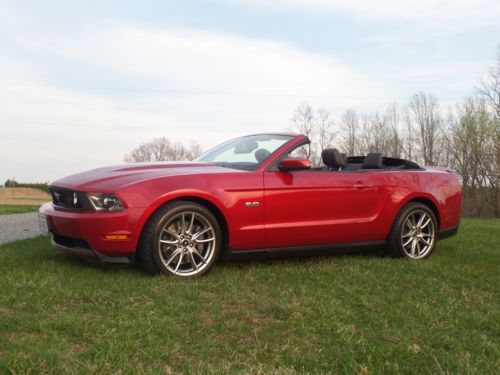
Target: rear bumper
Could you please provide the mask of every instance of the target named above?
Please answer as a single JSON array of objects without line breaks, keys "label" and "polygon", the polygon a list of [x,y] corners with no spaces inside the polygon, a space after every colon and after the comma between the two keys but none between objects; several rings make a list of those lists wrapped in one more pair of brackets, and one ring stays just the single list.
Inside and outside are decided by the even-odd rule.
[{"label": "rear bumper", "polygon": [[441,230],[438,235],[438,238],[439,240],[451,237],[457,234],[458,233],[459,225],[458,225],[451,228],[445,230]]},{"label": "rear bumper", "polygon": [[49,232],[53,234],[52,243],[55,249],[67,253],[79,256],[96,258],[106,262],[130,263],[134,258],[137,242],[137,235],[134,231],[136,211],[128,209],[118,212],[106,212],[78,211],[62,209],[58,207],[54,207],[52,203],[47,203],[40,208],[39,213],[45,216]]}]

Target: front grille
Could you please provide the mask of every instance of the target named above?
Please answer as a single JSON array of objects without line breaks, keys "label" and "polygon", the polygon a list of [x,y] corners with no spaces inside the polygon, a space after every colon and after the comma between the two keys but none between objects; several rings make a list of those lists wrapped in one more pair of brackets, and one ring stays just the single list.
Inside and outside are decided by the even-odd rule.
[{"label": "front grille", "polygon": [[69,189],[62,188],[51,186],[50,191],[54,205],[61,207],[73,209],[82,209],[86,208],[86,195]]}]

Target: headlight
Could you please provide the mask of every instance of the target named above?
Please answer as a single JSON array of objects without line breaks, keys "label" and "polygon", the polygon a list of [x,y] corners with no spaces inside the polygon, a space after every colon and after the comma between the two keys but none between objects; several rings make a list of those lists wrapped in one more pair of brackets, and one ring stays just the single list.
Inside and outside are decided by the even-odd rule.
[{"label": "headlight", "polygon": [[102,193],[89,193],[87,196],[95,209],[98,210],[119,211],[123,209],[123,205],[120,201],[115,195]]}]

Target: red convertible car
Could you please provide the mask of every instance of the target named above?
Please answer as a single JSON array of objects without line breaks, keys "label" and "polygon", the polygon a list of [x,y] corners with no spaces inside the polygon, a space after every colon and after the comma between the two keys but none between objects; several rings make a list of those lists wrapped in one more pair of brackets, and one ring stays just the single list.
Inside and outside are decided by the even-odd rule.
[{"label": "red convertible car", "polygon": [[325,149],[322,154],[323,166],[312,168],[309,160],[301,156],[310,140],[304,135],[284,134],[259,134],[234,139],[210,150],[191,162],[149,163],[124,165],[97,169],[74,175],[55,181],[50,188],[53,201],[42,206],[39,213],[40,225],[52,234],[52,243],[56,249],[76,255],[96,258],[104,262],[127,263],[139,261],[148,272],[190,277],[205,274],[220,259],[291,254],[323,254],[333,250],[385,248],[389,256],[422,259],[431,254],[438,240],[456,233],[460,222],[461,186],[455,175],[448,170],[437,168],[422,168],[410,161],[384,157],[377,153],[348,158],[335,149]]}]

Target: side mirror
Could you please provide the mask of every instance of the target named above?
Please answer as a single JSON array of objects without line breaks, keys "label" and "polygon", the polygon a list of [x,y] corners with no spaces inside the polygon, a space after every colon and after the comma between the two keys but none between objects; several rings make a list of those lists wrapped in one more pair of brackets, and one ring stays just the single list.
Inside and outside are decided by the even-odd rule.
[{"label": "side mirror", "polygon": [[281,171],[289,171],[302,170],[306,170],[311,168],[311,164],[309,160],[308,159],[298,158],[285,158],[279,163],[278,168]]}]

